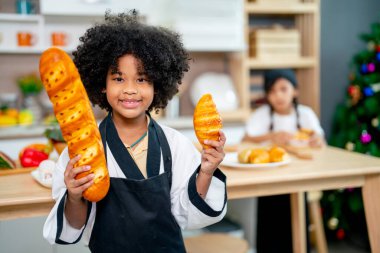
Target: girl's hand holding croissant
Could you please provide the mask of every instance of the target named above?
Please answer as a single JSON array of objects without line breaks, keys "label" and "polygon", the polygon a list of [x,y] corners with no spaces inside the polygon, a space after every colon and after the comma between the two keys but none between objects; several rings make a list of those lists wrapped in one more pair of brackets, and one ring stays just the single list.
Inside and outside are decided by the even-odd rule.
[{"label": "girl's hand holding croissant", "polygon": [[201,165],[200,172],[202,172],[207,175],[212,176],[214,172],[223,160],[225,156],[224,147],[226,141],[226,137],[224,133],[220,130],[219,132],[219,136],[220,136],[218,141],[212,140],[205,140],[204,143],[205,144],[212,147],[212,148],[202,150],[201,161]]}]

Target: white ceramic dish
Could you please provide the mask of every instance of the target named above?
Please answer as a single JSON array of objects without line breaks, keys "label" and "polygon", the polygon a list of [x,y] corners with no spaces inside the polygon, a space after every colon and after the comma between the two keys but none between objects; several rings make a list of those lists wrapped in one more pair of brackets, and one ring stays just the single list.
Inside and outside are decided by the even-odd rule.
[{"label": "white ceramic dish", "polygon": [[249,164],[239,163],[238,160],[238,154],[235,152],[231,153],[226,153],[226,155],[222,163],[220,163],[224,166],[237,168],[250,169],[264,169],[278,167],[286,165],[290,163],[291,159],[289,158],[285,160],[280,162],[276,162],[259,164]]},{"label": "white ceramic dish", "polygon": [[43,186],[48,188],[52,188],[52,178],[51,178],[48,180],[43,180],[40,178],[40,174],[38,169],[31,171],[31,173],[32,177],[39,183]]},{"label": "white ceramic dish", "polygon": [[211,94],[219,112],[228,111],[235,111],[238,107],[238,98],[231,78],[228,74],[208,72],[202,74],[196,78],[191,86],[190,91],[190,97],[193,104],[195,106],[203,95],[207,93]]}]

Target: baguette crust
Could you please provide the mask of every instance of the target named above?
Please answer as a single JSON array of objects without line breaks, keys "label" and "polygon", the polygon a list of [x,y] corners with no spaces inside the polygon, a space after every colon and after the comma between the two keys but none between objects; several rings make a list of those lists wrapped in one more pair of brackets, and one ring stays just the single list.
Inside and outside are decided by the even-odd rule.
[{"label": "baguette crust", "polygon": [[206,140],[212,140],[219,141],[219,132],[222,128],[222,121],[220,116],[218,112],[210,94],[206,94],[201,97],[196,106],[194,112],[193,119],[194,129],[198,140],[204,149],[213,148],[203,143]]},{"label": "baguette crust", "polygon": [[82,178],[90,173],[95,173],[94,184],[83,192],[83,197],[92,202],[96,202],[104,198],[108,191],[110,182],[101,137],[92,109],[90,102],[75,65],[72,60],[65,52],[60,49],[52,47],[42,53],[39,67],[41,79],[52,103],[53,103],[54,112],[59,123],[64,138],[68,145],[68,149],[70,160],[80,153],[81,157],[74,167],[86,165],[91,165],[90,171],[80,173],[76,177],[76,179]]}]

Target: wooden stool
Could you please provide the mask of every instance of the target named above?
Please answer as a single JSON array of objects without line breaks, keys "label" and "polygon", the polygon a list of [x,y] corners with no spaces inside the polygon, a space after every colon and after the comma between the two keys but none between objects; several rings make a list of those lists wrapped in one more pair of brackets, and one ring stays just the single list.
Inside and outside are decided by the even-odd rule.
[{"label": "wooden stool", "polygon": [[310,222],[313,229],[310,232],[311,239],[316,242],[315,243],[316,249],[318,253],[328,253],[328,251],[325,234],[323,224],[323,220],[321,216],[320,204],[320,200],[322,196],[322,192],[318,191],[314,191],[312,192],[308,192],[307,194],[307,198],[308,206],[310,217]]},{"label": "wooden stool", "polygon": [[187,253],[247,253],[249,247],[247,242],[243,239],[237,238],[226,234],[218,233],[206,233],[201,235],[193,237],[189,237],[184,239]]}]

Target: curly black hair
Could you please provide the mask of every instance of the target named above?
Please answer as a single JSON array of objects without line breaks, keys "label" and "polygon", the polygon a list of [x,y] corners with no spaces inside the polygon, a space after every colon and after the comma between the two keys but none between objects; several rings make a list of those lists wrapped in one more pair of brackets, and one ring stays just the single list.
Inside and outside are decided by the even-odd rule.
[{"label": "curly black hair", "polygon": [[131,54],[140,61],[142,70],[153,84],[154,88],[154,96],[153,101],[147,111],[158,110],[167,106],[168,102],[178,91],[178,87],[181,83],[184,73],[189,70],[189,54],[184,48],[179,34],[162,27],[157,27],[144,24],[140,22],[140,18],[137,11],[133,10],[126,13],[120,13],[116,15],[112,15],[108,10],[105,14],[105,22],[88,29],[84,35],[79,39],[81,43],[73,54],[74,58],[74,62],[78,70],[91,102],[108,111],[112,109],[106,98],[106,94],[102,93],[106,85],[106,79],[107,73],[110,68],[117,68],[118,59],[126,54]]}]

